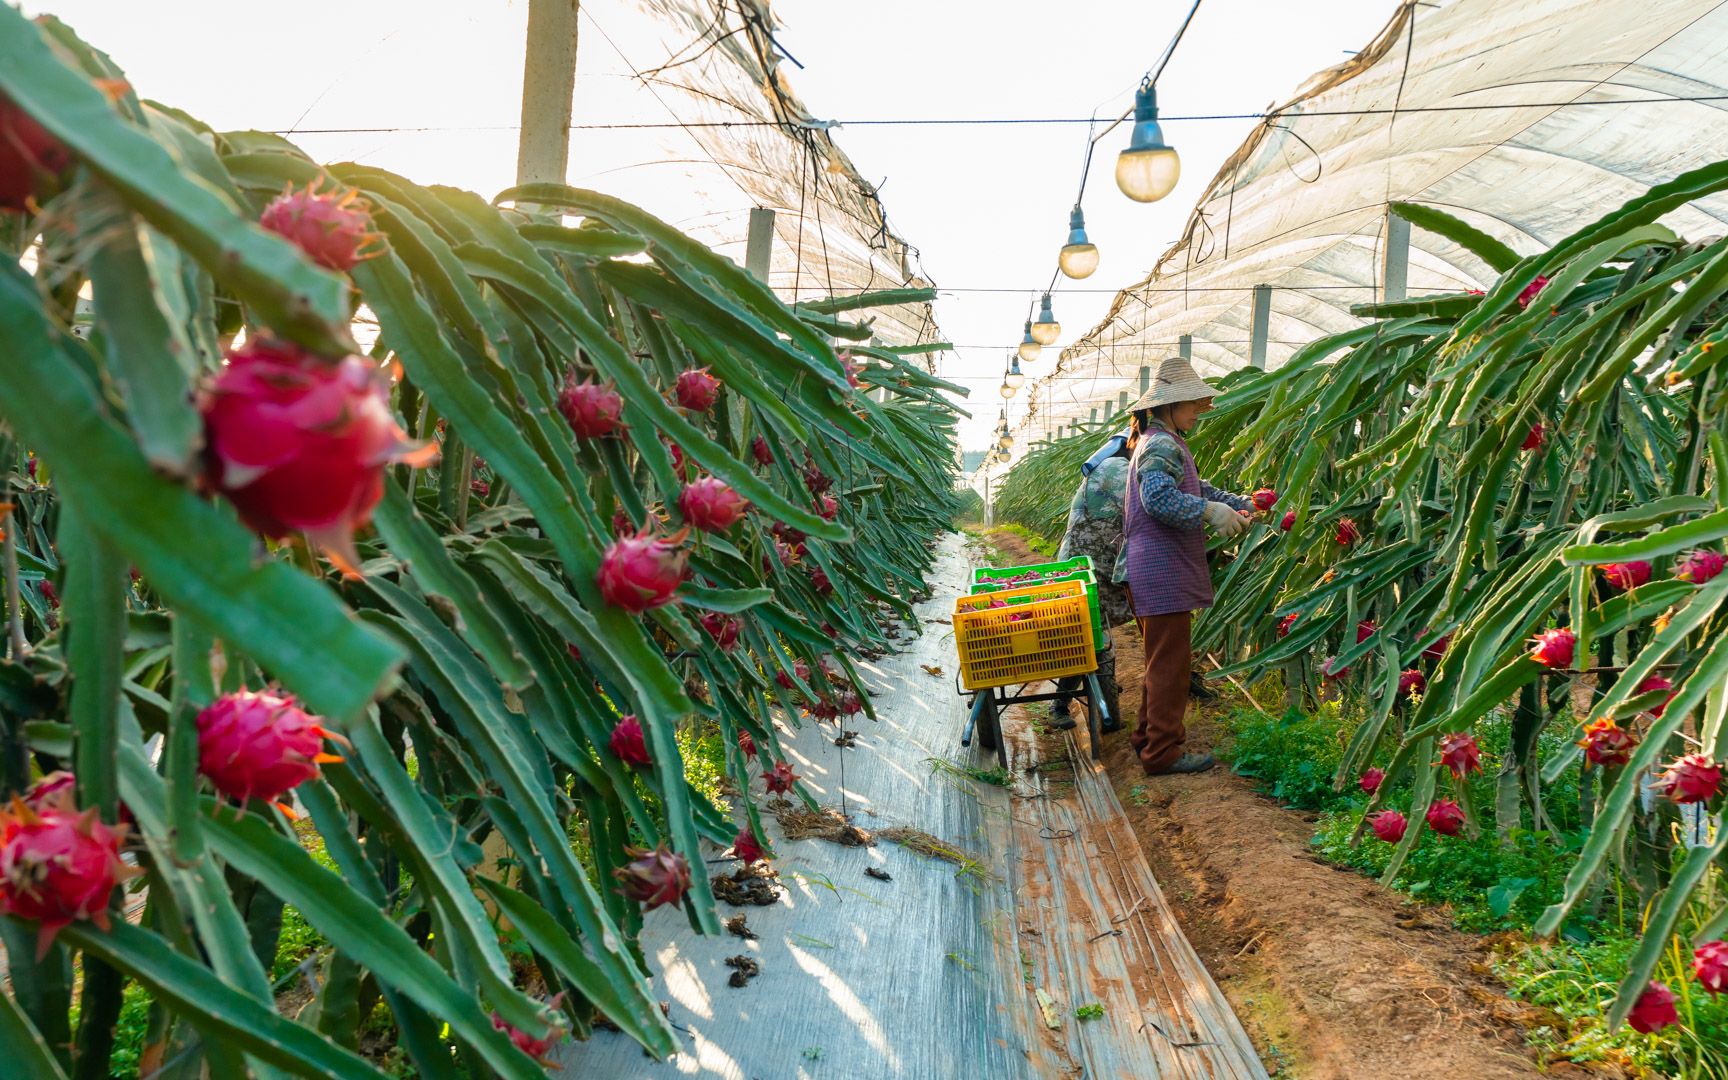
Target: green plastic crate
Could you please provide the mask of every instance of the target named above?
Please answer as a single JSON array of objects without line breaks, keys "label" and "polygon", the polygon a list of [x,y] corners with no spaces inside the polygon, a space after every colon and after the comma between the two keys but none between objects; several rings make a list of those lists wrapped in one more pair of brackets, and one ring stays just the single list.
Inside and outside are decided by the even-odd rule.
[{"label": "green plastic crate", "polygon": [[[1080,556],[1048,563],[1005,568],[979,567],[973,569],[972,594],[998,591],[1007,588],[1021,588],[1028,584],[1049,584],[1071,580],[1081,581],[1084,585],[1093,632],[1094,649],[1101,652],[1107,645],[1107,631],[1101,621],[1096,582],[1090,556]],[[1005,580],[1027,572],[1036,571],[1044,575],[1039,581],[1010,585]]]}]

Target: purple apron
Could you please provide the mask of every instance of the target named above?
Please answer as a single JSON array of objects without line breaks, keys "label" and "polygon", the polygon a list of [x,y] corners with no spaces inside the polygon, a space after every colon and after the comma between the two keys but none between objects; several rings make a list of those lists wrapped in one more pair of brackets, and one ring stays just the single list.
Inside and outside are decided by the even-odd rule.
[{"label": "purple apron", "polygon": [[[1214,597],[1206,560],[1205,528],[1175,529],[1153,518],[1141,508],[1137,453],[1130,469],[1126,493],[1124,559],[1136,616],[1162,615],[1211,607]],[[1170,432],[1149,432],[1146,437],[1173,437],[1181,451],[1184,473],[1177,490],[1192,496],[1203,497],[1200,479],[1187,442]]]}]

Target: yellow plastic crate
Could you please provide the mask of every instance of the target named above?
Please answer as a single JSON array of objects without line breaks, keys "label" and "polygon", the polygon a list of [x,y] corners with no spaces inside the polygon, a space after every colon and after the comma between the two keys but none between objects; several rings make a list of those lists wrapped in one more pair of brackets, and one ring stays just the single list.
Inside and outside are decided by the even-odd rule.
[{"label": "yellow plastic crate", "polygon": [[[964,688],[971,690],[1026,683],[1093,671],[1096,663],[1090,614],[1084,584],[1076,580],[960,597],[956,599],[952,619]],[[1007,607],[991,607],[995,601],[1006,601]]]}]

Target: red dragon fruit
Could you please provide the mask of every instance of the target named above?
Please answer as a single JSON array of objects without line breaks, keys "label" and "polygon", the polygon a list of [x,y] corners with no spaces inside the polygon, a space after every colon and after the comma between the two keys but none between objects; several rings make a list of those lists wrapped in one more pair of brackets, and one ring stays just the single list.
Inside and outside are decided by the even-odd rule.
[{"label": "red dragon fruit", "polygon": [[1371,795],[1377,791],[1385,779],[1385,771],[1376,767],[1367,769],[1359,778],[1358,784],[1362,791]]},{"label": "red dragon fruit", "polygon": [[1621,590],[1631,590],[1646,583],[1651,579],[1652,571],[1650,563],[1640,560],[1626,562],[1603,564],[1599,568],[1605,581],[1610,585]]},{"label": "red dragon fruit", "polygon": [[1628,1025],[1642,1034],[1650,1034],[1679,1022],[1675,993],[1662,982],[1652,980],[1640,995],[1627,1016]]},{"label": "red dragon fruit", "polygon": [[840,694],[836,702],[837,709],[841,715],[848,716],[857,715],[863,711],[863,705],[861,697],[855,690],[848,690]]},{"label": "red dragon fruit", "polygon": [[1357,644],[1361,644],[1378,631],[1379,627],[1373,620],[1363,620],[1358,623],[1356,631],[1356,638]]},{"label": "red dragon fruit", "polygon": [[[794,664],[794,670],[798,679],[808,681],[810,677],[811,670],[808,664],[801,660],[796,660]],[[775,680],[783,689],[790,690],[794,689],[794,683],[792,677],[783,669],[776,673]]]},{"label": "red dragon fruit", "polygon": [[670,457],[673,471],[678,477],[682,478],[686,475],[685,466],[685,458],[681,449],[677,444],[669,441],[663,441]]},{"label": "red dragon fruit", "polygon": [[1444,797],[1432,801],[1425,814],[1429,827],[1438,834],[1448,836],[1455,836],[1459,834],[1466,820],[1463,809],[1456,801]]},{"label": "red dragon fruit", "polygon": [[58,609],[62,604],[56,588],[52,580],[45,578],[40,583],[40,592],[43,599],[51,609]]},{"label": "red dragon fruit", "polygon": [[833,591],[833,585],[826,572],[821,567],[814,567],[810,573],[810,582],[815,591],[820,595],[825,596],[830,595]]},{"label": "red dragon fruit", "polygon": [[1693,972],[1699,983],[1711,994],[1718,994],[1728,991],[1728,941],[1712,940],[1698,946],[1693,953]]},{"label": "red dragon fruit", "polygon": [[260,218],[260,226],[291,241],[319,265],[336,272],[348,272],[355,264],[382,252],[381,237],[373,231],[369,205],[355,190],[319,191],[316,181],[301,191],[291,186],[266,206]]},{"label": "red dragon fruit", "polygon": [[1287,614],[1280,619],[1276,629],[1277,637],[1281,638],[1286,637],[1300,616],[1300,612],[1293,612]]},{"label": "red dragon fruit", "polygon": [[390,411],[387,378],[370,362],[354,355],[333,363],[312,356],[285,342],[254,340],[228,355],[226,366],[201,395],[210,482],[231,501],[249,526],[275,540],[298,530],[323,549],[349,574],[359,562],[351,541],[355,530],[365,524],[383,494],[384,466],[397,461],[420,467],[436,459],[435,446],[410,444]]},{"label": "red dragon fruit", "polygon": [[1400,698],[1407,698],[1425,692],[1427,683],[1425,674],[1418,669],[1406,669],[1400,673],[1396,695]]},{"label": "red dragon fruit", "polygon": [[1480,761],[1480,750],[1474,737],[1469,732],[1456,732],[1442,736],[1439,745],[1441,759],[1439,763],[1445,765],[1457,779],[1462,780],[1472,771],[1482,771]]},{"label": "red dragon fruit", "polygon": [[828,521],[834,521],[839,511],[839,505],[837,501],[832,495],[825,493],[818,497],[815,507],[819,516]]},{"label": "red dragon fruit", "polygon": [[1578,745],[1584,749],[1587,762],[1592,765],[1621,767],[1627,765],[1639,741],[1634,733],[1620,727],[1613,719],[1605,717],[1586,725]]},{"label": "red dragon fruit", "polygon": [[611,523],[612,532],[615,538],[632,534],[636,531],[636,527],[626,512],[622,508],[615,510]]},{"label": "red dragon fruit", "polygon": [[748,826],[744,826],[738,833],[733,842],[732,847],[733,855],[747,865],[751,864],[767,857],[766,853]]},{"label": "red dragon fruit", "polygon": [[45,775],[31,786],[22,797],[25,805],[39,814],[48,809],[71,809],[75,797],[76,781],[74,774],[65,770],[57,770]]},{"label": "red dragon fruit", "polygon": [[823,721],[831,721],[837,719],[839,715],[839,709],[833,698],[826,696],[821,696],[816,701],[805,704],[807,711],[813,718]]},{"label": "red dragon fruit", "polygon": [[1384,810],[1370,817],[1367,821],[1377,837],[1384,842],[1395,843],[1403,839],[1408,827],[1408,822],[1404,814],[1394,810]]},{"label": "red dragon fruit", "polygon": [[662,846],[652,850],[633,847],[625,848],[634,861],[611,871],[619,883],[619,890],[622,895],[651,909],[667,904],[678,907],[691,884],[691,873],[687,860],[681,855]]},{"label": "red dragon fruit", "polygon": [[775,459],[767,441],[764,436],[758,435],[752,440],[751,451],[755,464],[760,467],[767,467],[772,465]]},{"label": "red dragon fruit", "polygon": [[1520,445],[1521,450],[1529,451],[1541,449],[1546,441],[1546,425],[1538,420],[1530,429]]},{"label": "red dragon fruit", "polygon": [[740,730],[738,734],[737,744],[741,753],[747,758],[756,758],[759,752],[753,736],[747,731]]},{"label": "red dragon fruit", "polygon": [[736,648],[740,637],[741,625],[738,619],[718,612],[706,611],[699,616],[699,621],[703,628],[715,642],[717,647],[724,652],[729,652]]},{"label": "red dragon fruit", "polygon": [[1542,632],[1534,638],[1535,647],[1529,655],[1537,663],[1550,668],[1561,669],[1569,667],[1573,661],[1576,645],[1576,636],[1573,631],[1563,628],[1557,628]]},{"label": "red dragon fruit", "polygon": [[1288,532],[1293,529],[1297,521],[1296,511],[1287,511],[1281,520],[1279,528],[1283,531]]},{"label": "red dragon fruit", "polygon": [[1442,636],[1424,648],[1422,652],[1422,657],[1437,661],[1443,658],[1449,646],[1452,634],[1448,633]]},{"label": "red dragon fruit", "polygon": [[1702,585],[1719,575],[1728,561],[1722,553],[1706,549],[1698,549],[1690,552],[1677,563],[1674,575],[1676,579]]},{"label": "red dragon fruit", "polygon": [[1518,294],[1517,301],[1520,309],[1526,309],[1529,305],[1549,282],[1549,277],[1539,275]]},{"label": "red dragon fruit", "polygon": [[698,479],[684,487],[678,497],[679,510],[685,521],[702,532],[721,533],[743,519],[751,505],[722,480],[710,476]]},{"label": "red dragon fruit", "polygon": [[810,492],[813,496],[819,495],[828,490],[832,485],[832,479],[823,474],[812,460],[807,459],[803,469],[803,477]]},{"label": "red dragon fruit", "polygon": [[[507,1033],[513,1045],[545,1068],[553,1068],[557,1065],[547,1056],[553,1048],[566,1037],[567,1031],[560,1022],[552,1025],[545,1036],[538,1038],[531,1036],[505,1021],[499,1013],[493,1012],[492,1017],[493,1028]],[[562,991],[548,1002],[549,1007],[556,1011],[561,1005],[564,997]]]},{"label": "red dragon fruit", "polygon": [[[1640,682],[1636,688],[1637,694],[1646,694],[1673,689],[1673,681],[1661,676],[1653,675]],[[1664,713],[1668,702],[1676,695],[1669,693],[1663,702],[1649,710],[1652,716],[1661,717]]]},{"label": "red dragon fruit", "polygon": [[591,379],[577,382],[573,370],[567,373],[557,399],[557,408],[578,439],[589,440],[612,436],[625,428],[621,418],[624,406],[622,397],[611,383],[602,384]]},{"label": "red dragon fruit", "polygon": [[1349,546],[1357,542],[1360,537],[1359,528],[1351,518],[1344,518],[1339,521],[1335,534],[1335,541],[1342,546]]},{"label": "red dragon fruit", "polygon": [[837,358],[841,364],[847,376],[849,385],[853,388],[858,388],[861,384],[857,376],[864,366],[862,361],[855,362],[853,355],[849,350],[842,350],[837,354]]},{"label": "red dragon fruit", "polygon": [[1330,680],[1341,680],[1347,676],[1350,669],[1347,665],[1341,666],[1338,657],[1332,656],[1326,659],[1322,665],[1321,670],[1323,678]]},{"label": "red dragon fruit", "polygon": [[707,368],[686,369],[678,375],[674,387],[674,395],[681,408],[698,412],[706,412],[715,404],[722,386],[721,380],[709,374]]},{"label": "red dragon fruit", "polygon": [[666,538],[654,537],[651,524],[636,534],[619,538],[605,549],[595,578],[605,603],[629,612],[638,613],[673,602],[686,575],[688,554],[681,546],[688,533],[687,529]]},{"label": "red dragon fruit", "polygon": [[1678,804],[1704,803],[1716,796],[1722,784],[1722,767],[1703,754],[1690,754],[1682,757],[1671,763],[1655,782],[1655,788],[1663,795]]},{"label": "red dragon fruit", "polygon": [[632,714],[622,716],[615,724],[609,738],[608,745],[613,755],[627,765],[635,767],[647,767],[652,765],[652,759],[646,746],[645,735],[638,718]]},{"label": "red dragon fruit", "polygon": [[1262,488],[1253,492],[1251,496],[1251,503],[1257,511],[1266,511],[1272,509],[1279,499],[1279,494],[1272,488]]},{"label": "red dragon fruit", "polygon": [[76,811],[68,794],[64,793],[56,804],[37,810],[16,798],[9,810],[0,810],[0,913],[39,922],[37,960],[43,959],[59,931],[74,920],[89,919],[105,932],[109,927],[108,902],[114,887],[142,872],[123,863],[118,856],[128,831],[126,825],[110,826],[100,821],[96,808]]},{"label": "red dragon fruit", "polygon": [[490,491],[490,485],[486,480],[476,477],[471,480],[471,490],[473,494],[482,499],[488,498]]},{"label": "red dragon fruit", "polygon": [[197,715],[199,770],[220,794],[242,803],[253,798],[275,803],[292,816],[279,799],[297,785],[319,775],[319,765],[343,760],[323,750],[324,739],[344,740],[323,728],[318,718],[301,709],[293,697],[270,690],[243,690],[223,695]]},{"label": "red dragon fruit", "polygon": [[28,210],[32,197],[46,197],[71,166],[72,156],[68,149],[4,94],[0,92],[0,211],[23,212]]},{"label": "red dragon fruit", "polygon": [[778,794],[789,792],[792,788],[793,783],[800,778],[793,770],[790,764],[784,761],[780,761],[762,775],[767,792]]}]

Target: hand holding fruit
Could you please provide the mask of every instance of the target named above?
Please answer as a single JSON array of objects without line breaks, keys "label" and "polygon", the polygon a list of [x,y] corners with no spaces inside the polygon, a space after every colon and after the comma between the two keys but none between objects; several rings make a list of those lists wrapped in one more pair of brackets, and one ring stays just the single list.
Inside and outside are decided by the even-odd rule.
[{"label": "hand holding fruit", "polygon": [[1244,512],[1240,512],[1222,502],[1208,501],[1203,511],[1203,521],[1218,534],[1226,538],[1234,538],[1248,529],[1249,518]]}]

